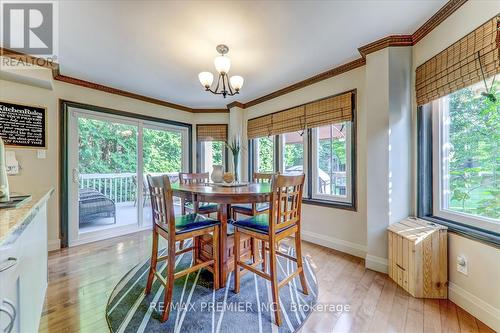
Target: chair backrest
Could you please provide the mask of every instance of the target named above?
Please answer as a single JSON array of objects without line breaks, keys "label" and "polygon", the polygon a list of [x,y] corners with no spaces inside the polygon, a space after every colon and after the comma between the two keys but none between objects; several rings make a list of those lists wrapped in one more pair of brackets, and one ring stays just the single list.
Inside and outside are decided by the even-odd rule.
[{"label": "chair backrest", "polygon": [[272,191],[270,200],[269,229],[270,234],[274,233],[276,230],[297,225],[300,227],[301,213],[302,198],[305,176],[304,174],[295,176],[277,175],[273,176],[271,184]]},{"label": "chair backrest", "polygon": [[171,234],[175,235],[175,215],[173,203],[173,199],[171,186],[169,177],[166,175],[152,176],[148,173],[147,178],[151,202],[152,212],[152,218],[154,225],[165,226],[161,229],[166,229]]},{"label": "chair backrest", "polygon": [[197,184],[208,183],[209,181],[209,173],[207,172],[205,173],[179,173],[179,183],[182,184]]},{"label": "chair backrest", "polygon": [[256,183],[271,183],[272,177],[278,173],[259,173],[255,172],[253,175],[253,182]]}]

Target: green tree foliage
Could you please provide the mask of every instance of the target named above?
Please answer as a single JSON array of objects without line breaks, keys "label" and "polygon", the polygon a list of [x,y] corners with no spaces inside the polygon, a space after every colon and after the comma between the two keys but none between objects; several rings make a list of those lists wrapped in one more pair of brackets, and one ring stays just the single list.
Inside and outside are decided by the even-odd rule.
[{"label": "green tree foliage", "polygon": [[[80,173],[133,173],[137,171],[137,126],[113,123],[93,119],[79,118],[79,165]],[[143,150],[144,172],[177,172],[181,170],[182,164],[182,133],[144,128],[143,133]]]},{"label": "green tree foliage", "polygon": [[267,137],[257,138],[258,142],[259,165],[258,170],[260,172],[271,172],[275,169],[273,165],[274,161],[273,156],[274,156],[273,149],[273,140]]},{"label": "green tree foliage", "polygon": [[112,123],[93,119],[79,118],[79,167],[80,173],[117,173],[136,172],[137,168],[137,127],[129,125]]},{"label": "green tree foliage", "polygon": [[225,143],[222,141],[215,141],[213,142],[212,142],[213,162],[216,165],[222,165],[224,164],[223,159],[223,151],[225,147]]},{"label": "green tree foliage", "polygon": [[496,82],[493,90],[498,101],[493,102],[480,95],[476,89],[468,88],[457,91],[449,96],[449,115],[450,119],[449,136],[450,147],[449,164],[451,200],[449,208],[456,211],[498,219],[500,218],[500,184],[498,176],[500,169],[500,83]]}]

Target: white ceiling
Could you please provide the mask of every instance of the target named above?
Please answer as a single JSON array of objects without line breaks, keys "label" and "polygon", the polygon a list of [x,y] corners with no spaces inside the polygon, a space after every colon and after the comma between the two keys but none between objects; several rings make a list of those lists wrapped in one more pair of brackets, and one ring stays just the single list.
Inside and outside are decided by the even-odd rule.
[{"label": "white ceiling", "polygon": [[230,47],[229,56],[232,62],[230,73],[242,75],[246,81],[237,101],[246,102],[359,57],[358,47],[391,34],[411,34],[443,5],[447,0],[426,0],[415,1],[394,0],[386,1],[178,1],[61,1],[59,7],[59,61],[62,74],[195,108],[206,107],[224,107],[234,99],[217,96],[204,92],[197,78],[198,72],[206,70],[214,72],[213,59],[216,55],[215,46],[223,42]]}]

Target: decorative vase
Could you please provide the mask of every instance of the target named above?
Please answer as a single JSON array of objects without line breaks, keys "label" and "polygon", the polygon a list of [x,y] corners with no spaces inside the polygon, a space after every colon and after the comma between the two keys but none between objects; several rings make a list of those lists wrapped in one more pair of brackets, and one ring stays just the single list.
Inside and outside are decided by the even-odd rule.
[{"label": "decorative vase", "polygon": [[1,137],[0,138],[0,202],[9,202],[10,200],[9,184],[8,181],[6,168],[5,153],[5,148],[4,143]]},{"label": "decorative vase", "polygon": [[223,182],[224,170],[223,166],[221,165],[213,165],[213,170],[211,176],[212,181],[215,183],[219,183]]},{"label": "decorative vase", "polygon": [[234,172],[234,181],[237,182],[239,181],[239,174],[238,170],[239,162],[239,153],[237,154],[233,154],[233,158]]}]

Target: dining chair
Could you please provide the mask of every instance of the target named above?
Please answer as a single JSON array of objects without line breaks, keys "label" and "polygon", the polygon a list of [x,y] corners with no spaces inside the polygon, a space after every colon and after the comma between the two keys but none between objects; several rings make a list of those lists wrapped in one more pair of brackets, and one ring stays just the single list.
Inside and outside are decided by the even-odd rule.
[{"label": "dining chair", "polygon": [[[233,220],[236,220],[238,214],[249,216],[255,216],[259,214],[263,214],[268,213],[269,207],[269,203],[251,203],[247,204],[237,204],[231,205],[232,215]],[[270,183],[272,178],[276,173],[253,173],[253,183]]]},{"label": "dining chair", "polygon": [[[235,256],[234,265],[234,293],[240,293],[240,268],[253,272],[270,281],[275,315],[276,325],[281,326],[281,316],[279,302],[279,289],[288,283],[299,274],[303,294],[307,296],[308,292],[302,258],[300,228],[301,222],[301,211],[302,197],[305,175],[295,176],[274,175],[271,181],[271,189],[269,214],[260,214],[244,220],[238,220],[233,223],[235,228],[234,239],[234,244],[238,244],[242,233],[263,241],[269,245],[263,247],[263,256],[266,257],[266,251],[269,251],[270,272],[258,269],[255,264],[250,265],[240,260],[240,248],[236,245],[234,250]],[[278,255],[297,263],[297,268],[294,272],[279,282],[276,268]],[[295,239],[295,249],[296,257],[280,252],[277,246],[280,240],[293,235]]]},{"label": "dining chair", "polygon": [[[204,215],[209,215],[213,213],[217,213],[218,207],[216,203],[212,203],[198,202],[194,196],[191,200],[187,200],[181,197],[181,209],[183,216],[187,212],[203,214]],[[205,173],[179,173],[179,184],[204,184],[209,182],[209,172]]]},{"label": "dining chair", "polygon": [[[150,193],[153,221],[153,236],[151,261],[147,283],[145,290],[146,295],[150,293],[155,276],[165,288],[164,295],[164,304],[161,320],[162,322],[168,320],[171,305],[174,280],[175,280],[200,269],[205,268],[213,273],[213,287],[215,290],[219,288],[219,259],[218,251],[220,221],[195,213],[175,217],[173,202],[173,194],[169,178],[167,175],[155,176],[148,175],[147,178]],[[188,268],[175,273],[175,257],[180,254],[192,251],[194,256],[196,249],[196,245],[176,250],[176,242],[208,234],[212,233],[213,241],[213,255],[212,259],[201,262],[197,260],[193,260],[193,264]],[[167,240],[167,255],[162,256],[158,256],[158,247],[159,235]],[[165,279],[157,268],[157,264],[162,261],[167,261]]]}]

